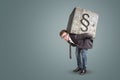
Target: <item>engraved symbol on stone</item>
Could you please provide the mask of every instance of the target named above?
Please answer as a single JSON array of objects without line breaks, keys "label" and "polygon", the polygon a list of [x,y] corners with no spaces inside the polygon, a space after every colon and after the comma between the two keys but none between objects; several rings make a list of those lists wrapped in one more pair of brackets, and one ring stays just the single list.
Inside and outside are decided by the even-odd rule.
[{"label": "engraved symbol on stone", "polygon": [[[83,13],[82,18],[80,21],[85,28],[85,29],[84,31],[82,27],[81,29],[84,33],[85,32],[88,30],[88,27],[90,23],[85,17],[86,15],[89,19],[89,15],[88,14],[84,14]],[[86,24],[82,21],[86,21],[87,24]]]}]

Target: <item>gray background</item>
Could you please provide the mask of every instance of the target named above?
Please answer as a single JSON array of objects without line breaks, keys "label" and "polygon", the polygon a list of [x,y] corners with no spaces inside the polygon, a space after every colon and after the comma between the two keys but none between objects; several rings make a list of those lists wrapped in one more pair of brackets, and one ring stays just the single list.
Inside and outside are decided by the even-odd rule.
[{"label": "gray background", "polygon": [[[119,80],[120,78],[120,62],[119,64],[120,50],[119,46],[120,44],[120,35],[119,37],[120,31],[120,10],[119,6],[120,4],[120,0],[0,0],[0,80]],[[68,54],[68,44],[63,40],[59,37],[59,31],[62,29],[66,28],[69,16],[74,7],[78,6],[82,8],[94,11],[98,13],[100,18],[98,23],[96,35],[96,39],[94,41],[94,48],[90,50],[88,54],[87,53],[88,59],[88,72],[85,76],[81,76],[77,73],[73,73],[72,70],[77,67],[76,66],[76,61],[74,53],[74,48],[72,48],[72,53],[73,59],[69,61]]]}]

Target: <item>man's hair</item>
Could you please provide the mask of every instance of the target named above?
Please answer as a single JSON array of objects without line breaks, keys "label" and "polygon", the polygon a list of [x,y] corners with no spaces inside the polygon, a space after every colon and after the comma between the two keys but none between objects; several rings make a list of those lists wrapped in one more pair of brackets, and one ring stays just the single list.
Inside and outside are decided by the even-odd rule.
[{"label": "man's hair", "polygon": [[59,34],[61,36],[64,32],[68,33],[68,31],[64,29],[65,30],[61,30]]}]

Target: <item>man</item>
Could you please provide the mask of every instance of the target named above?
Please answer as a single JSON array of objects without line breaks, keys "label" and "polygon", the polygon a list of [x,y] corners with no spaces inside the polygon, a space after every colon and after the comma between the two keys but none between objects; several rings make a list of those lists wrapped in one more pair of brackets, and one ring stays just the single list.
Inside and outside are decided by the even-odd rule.
[{"label": "man", "polygon": [[66,41],[71,45],[76,47],[76,54],[77,64],[77,68],[74,70],[72,71],[77,72],[79,71],[81,75],[86,73],[87,58],[86,54],[87,54],[88,49],[91,49],[93,45],[93,40],[92,35],[88,34],[89,33],[80,34],[76,34],[68,33],[68,31],[66,30],[61,30],[60,33],[60,37],[64,39]]}]

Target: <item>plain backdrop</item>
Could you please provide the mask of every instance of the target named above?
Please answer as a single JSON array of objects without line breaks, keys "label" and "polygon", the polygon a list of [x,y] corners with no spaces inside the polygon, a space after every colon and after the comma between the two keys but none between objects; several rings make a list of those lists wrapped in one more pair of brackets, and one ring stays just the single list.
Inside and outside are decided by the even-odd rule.
[{"label": "plain backdrop", "polygon": [[[119,37],[120,31],[120,10],[119,6],[120,0],[0,0],[0,80],[119,80],[120,78],[120,65],[119,61],[120,59],[120,46],[119,48],[120,42],[120,35]],[[72,70],[77,67],[76,66],[75,52],[75,48],[72,48],[72,60],[69,59],[68,54],[69,51],[68,44],[63,40],[59,37],[59,32],[61,29],[65,29],[67,25],[69,16],[75,6],[93,11],[94,11],[99,14],[99,19],[96,33],[96,37],[94,41],[94,45],[93,49],[89,50],[87,55],[88,57],[87,74],[83,76],[79,75],[79,73],[73,73]]]}]

